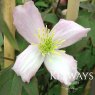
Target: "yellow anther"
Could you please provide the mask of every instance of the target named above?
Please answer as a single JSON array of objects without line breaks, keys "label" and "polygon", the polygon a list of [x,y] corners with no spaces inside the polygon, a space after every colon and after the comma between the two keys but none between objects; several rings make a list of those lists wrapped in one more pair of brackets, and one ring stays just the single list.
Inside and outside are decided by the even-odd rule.
[{"label": "yellow anther", "polygon": [[39,49],[41,52],[43,56],[44,56],[49,53],[54,53],[59,55],[59,53],[55,50],[65,41],[63,40],[58,40],[54,41],[53,38],[55,33],[53,32],[55,31],[51,31],[50,33],[50,29],[47,28],[47,26],[46,24],[46,28],[45,28],[40,29],[39,27],[38,32],[38,37],[40,41],[40,43],[38,45]]}]

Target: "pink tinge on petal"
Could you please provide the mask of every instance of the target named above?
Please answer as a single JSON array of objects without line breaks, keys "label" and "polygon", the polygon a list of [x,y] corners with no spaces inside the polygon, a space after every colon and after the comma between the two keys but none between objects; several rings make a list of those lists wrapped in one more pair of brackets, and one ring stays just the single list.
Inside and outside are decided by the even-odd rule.
[{"label": "pink tinge on petal", "polygon": [[73,21],[72,21],[61,19],[54,27],[52,30],[55,34],[53,40],[59,40],[64,42],[61,44],[59,48],[63,48],[71,45],[82,39],[82,38],[87,36],[88,31],[90,31],[90,28],[85,28],[78,24]]},{"label": "pink tinge on petal", "polygon": [[78,74],[77,67],[77,62],[72,56],[68,55],[67,54],[63,52],[58,51],[56,51],[60,53],[60,55],[52,54],[47,55],[45,59],[45,65],[48,71],[50,72],[51,76],[53,76],[54,79],[58,80],[62,83],[68,86],[75,80]]},{"label": "pink tinge on petal", "polygon": [[43,20],[42,20],[40,12],[38,10],[34,4],[34,2],[32,1],[28,1],[30,2],[26,2],[24,5],[20,5],[16,7],[15,8],[13,14],[14,21],[14,25],[15,25],[19,33],[30,43],[38,43],[39,42],[38,35],[38,30],[44,28]]},{"label": "pink tinge on petal", "polygon": [[44,24],[42,19],[41,14],[36,6],[35,6],[33,1],[32,1],[25,3],[24,8],[27,12],[27,13],[31,18],[34,25],[33,25],[35,28],[37,32],[38,30],[39,29],[43,29],[44,28]]},{"label": "pink tinge on petal", "polygon": [[15,63],[13,67],[11,68],[14,70],[18,76],[22,76],[21,77],[24,82],[29,82],[31,78],[35,75],[37,71],[40,67],[44,60],[44,58],[38,49],[38,47],[33,45],[29,45],[20,55],[18,55]]}]

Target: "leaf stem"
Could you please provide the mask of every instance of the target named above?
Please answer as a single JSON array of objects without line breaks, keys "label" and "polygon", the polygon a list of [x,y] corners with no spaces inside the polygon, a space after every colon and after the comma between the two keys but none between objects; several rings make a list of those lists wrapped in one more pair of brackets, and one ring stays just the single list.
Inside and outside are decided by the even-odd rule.
[{"label": "leaf stem", "polygon": [[55,14],[56,13],[58,9],[60,4],[60,0],[59,0],[57,4],[57,6],[55,10]]},{"label": "leaf stem", "polygon": [[68,95],[68,88],[62,85],[61,88],[61,95]]}]

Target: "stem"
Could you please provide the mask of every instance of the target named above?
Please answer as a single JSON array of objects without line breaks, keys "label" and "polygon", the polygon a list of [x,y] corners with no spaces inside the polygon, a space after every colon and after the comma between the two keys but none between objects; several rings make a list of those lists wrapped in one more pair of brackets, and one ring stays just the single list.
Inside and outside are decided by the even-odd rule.
[{"label": "stem", "polygon": [[[75,21],[78,17],[79,8],[80,2],[80,0],[68,0],[68,4],[67,11],[66,19]],[[68,95],[68,88],[61,86],[61,95]]]},{"label": "stem", "polygon": [[68,95],[68,88],[63,86],[62,84],[61,89],[61,95]]},{"label": "stem", "polygon": [[[91,87],[90,94],[93,95],[95,94],[95,76],[94,77],[94,78],[91,83]],[[94,66],[93,73],[95,75],[95,68]]]},{"label": "stem", "polygon": [[66,19],[75,21],[78,17],[79,10],[80,0],[68,0],[68,4],[67,13]]},{"label": "stem", "polygon": [[[2,2],[2,11],[3,17],[6,23],[10,30],[10,31],[13,35],[14,37],[15,35],[15,29],[13,23],[13,15],[12,17],[13,13],[13,10],[15,6],[15,0],[1,0]],[[14,59],[15,53],[14,49],[9,42],[5,36],[4,37],[4,57],[7,58]],[[14,62],[9,60],[4,60],[4,66],[5,68],[9,66]]]},{"label": "stem", "polygon": [[55,14],[56,13],[58,9],[60,4],[60,0],[59,0],[57,4],[57,6],[55,10]]},{"label": "stem", "polygon": [[88,95],[91,88],[91,80],[89,80],[85,88],[84,93],[83,95]]},{"label": "stem", "polygon": [[95,4],[95,0],[92,0],[92,4]]},{"label": "stem", "polygon": [[0,57],[0,59],[2,59],[9,60],[13,62],[15,60],[10,58],[4,57]]},{"label": "stem", "polygon": [[[90,91],[90,93],[92,95],[94,95],[95,89],[94,91],[95,87],[94,89],[95,85],[95,78],[91,81],[90,79],[88,82],[85,88],[83,95],[88,95]],[[95,74],[95,67],[93,70],[93,74]]]}]

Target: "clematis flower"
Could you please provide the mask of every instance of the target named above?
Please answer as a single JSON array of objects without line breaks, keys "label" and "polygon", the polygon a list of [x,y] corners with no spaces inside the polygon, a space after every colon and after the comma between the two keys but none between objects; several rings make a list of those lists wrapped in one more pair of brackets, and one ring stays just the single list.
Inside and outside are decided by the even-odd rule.
[{"label": "clematis flower", "polygon": [[[70,21],[62,19],[55,25],[51,31],[46,27],[45,26],[41,17],[41,15],[40,13],[34,4],[33,1],[30,1],[22,5],[17,6],[14,10],[13,16],[14,20],[14,24],[16,27],[18,31],[30,44],[21,54],[17,56],[16,61],[13,67],[12,68],[16,73],[19,76],[21,76],[22,80],[29,83],[31,78],[34,76],[42,64],[43,63],[52,76],[57,80],[58,80],[66,85],[70,85],[75,79],[77,75],[78,71],[77,70],[77,62],[72,56],[65,53],[64,51],[58,49],[64,48],[73,44],[78,41],[84,37],[86,37],[88,32],[91,29],[89,28],[85,28],[72,21]],[[73,73],[73,77],[69,77],[72,75]]]}]

